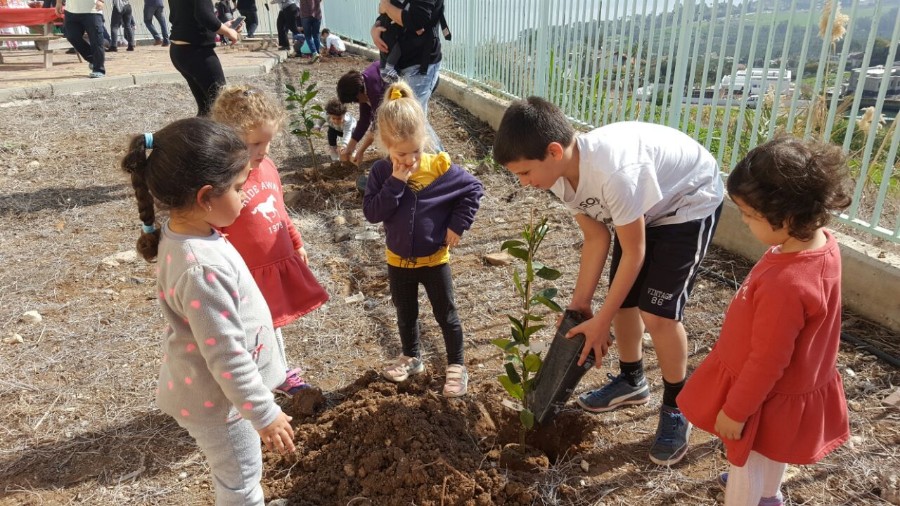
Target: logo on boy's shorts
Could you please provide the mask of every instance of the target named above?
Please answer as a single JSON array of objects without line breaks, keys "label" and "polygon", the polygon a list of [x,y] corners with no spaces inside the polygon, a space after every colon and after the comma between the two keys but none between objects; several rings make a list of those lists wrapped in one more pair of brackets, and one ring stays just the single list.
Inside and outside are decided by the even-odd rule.
[{"label": "logo on boy's shorts", "polygon": [[647,292],[650,297],[650,303],[653,305],[661,306],[665,303],[673,299],[674,294],[651,288],[647,288]]},{"label": "logo on boy's shorts", "polygon": [[585,214],[596,220],[606,224],[612,223],[611,216],[609,211],[599,198],[590,197],[578,203],[578,208]]}]

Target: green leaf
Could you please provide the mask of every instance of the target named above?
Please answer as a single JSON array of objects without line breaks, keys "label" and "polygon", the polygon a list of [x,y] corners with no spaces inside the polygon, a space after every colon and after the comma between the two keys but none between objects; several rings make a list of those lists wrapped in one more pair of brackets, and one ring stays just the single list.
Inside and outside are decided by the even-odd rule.
[{"label": "green leaf", "polygon": [[519,247],[511,247],[507,249],[508,253],[514,257],[522,260],[527,262],[528,258],[528,251]]},{"label": "green leaf", "polygon": [[557,270],[544,266],[543,266],[535,272],[535,275],[543,279],[550,280],[556,280],[561,276],[561,272]]},{"label": "green leaf", "polygon": [[544,316],[542,315],[528,314],[524,316],[527,321],[542,321],[544,320]]},{"label": "green leaf", "polygon": [[555,312],[562,312],[563,310],[555,301],[548,299],[541,299],[540,302],[544,305],[550,309]]},{"label": "green leaf", "polygon": [[501,247],[501,251],[507,249],[511,247],[520,247],[525,246],[525,243],[519,240],[507,240],[502,243]]},{"label": "green leaf", "polygon": [[536,296],[537,296],[549,299],[553,299],[557,295],[558,291],[556,288],[545,288],[537,293]]},{"label": "green leaf", "polygon": [[284,85],[286,86],[287,90],[288,90],[292,93],[296,93],[296,89],[293,85],[289,84]]},{"label": "green leaf", "polygon": [[524,391],[520,385],[512,383],[512,382],[507,376],[503,375],[498,377],[499,381],[506,391],[514,398],[520,401],[524,401]]},{"label": "green leaf", "polygon": [[525,291],[522,285],[519,272],[518,270],[514,270],[513,279],[514,283],[517,293],[520,297],[524,297]]},{"label": "green leaf", "polygon": [[504,365],[507,375],[512,382],[517,385],[521,383],[521,378],[516,370],[512,364],[506,363]]},{"label": "green leaf", "polygon": [[294,104],[288,104],[287,106],[286,104],[286,109],[289,110],[294,110],[296,109],[296,105]]},{"label": "green leaf", "polygon": [[308,85],[305,91],[307,94],[308,96],[311,92],[315,91],[316,85],[315,83]]},{"label": "green leaf", "polygon": [[531,353],[525,356],[524,363],[525,369],[530,372],[536,372],[540,369],[542,362],[540,356],[536,354]]},{"label": "green leaf", "polygon": [[510,332],[510,334],[512,338],[517,344],[525,342],[524,341],[524,337],[522,332],[519,328],[513,327],[511,327]]},{"label": "green leaf", "polygon": [[301,81],[305,83],[310,77],[310,73],[308,70],[304,70],[301,76]]},{"label": "green leaf", "polygon": [[528,327],[528,328],[525,333],[525,338],[529,338],[535,333],[546,327],[546,325],[536,325]]},{"label": "green leaf", "polygon": [[523,427],[528,430],[532,429],[534,427],[535,419],[534,415],[531,411],[527,409],[523,409],[519,414],[520,421]]},{"label": "green leaf", "polygon": [[498,338],[491,340],[492,341],[490,342],[504,351],[506,351],[507,347],[511,342],[511,340],[503,338]]}]

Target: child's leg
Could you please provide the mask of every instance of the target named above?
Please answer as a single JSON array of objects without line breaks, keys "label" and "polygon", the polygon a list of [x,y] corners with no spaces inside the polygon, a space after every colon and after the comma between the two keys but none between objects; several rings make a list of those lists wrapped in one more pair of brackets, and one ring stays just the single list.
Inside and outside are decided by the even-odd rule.
[{"label": "child's leg", "polygon": [[450,264],[443,264],[439,266],[419,268],[423,271],[423,283],[433,310],[433,315],[441,328],[446,349],[448,365],[458,364],[464,366],[463,339],[463,332],[455,303],[451,273]]},{"label": "child's leg", "polygon": [[[778,501],[783,501],[783,497],[780,491],[787,465],[788,464],[779,462],[763,457],[765,461],[762,467],[762,497],[764,503],[772,504]],[[766,501],[766,499],[778,499],[775,501]]]},{"label": "child's leg", "polygon": [[329,125],[327,133],[327,137],[329,148],[329,150],[332,161],[339,159],[337,145],[337,139],[342,136],[343,132],[340,131],[330,126]]},{"label": "child's leg", "polygon": [[418,269],[396,267],[388,265],[389,282],[392,301],[397,313],[397,322],[404,356],[420,358],[419,341],[418,314],[419,310],[418,301],[418,290],[419,280],[417,276]]},{"label": "child's leg", "polygon": [[[786,464],[771,460],[756,452],[751,451],[747,461],[744,466],[740,467],[732,465],[729,471],[725,495],[725,506],[758,506],[763,497],[777,497],[776,503],[781,498],[779,490]],[[770,491],[771,495],[769,496],[766,490]]]},{"label": "child's leg", "polygon": [[253,428],[251,423],[244,419],[238,418],[223,425],[212,426],[188,424],[184,426],[195,440],[207,459],[215,489],[217,506],[240,506],[247,505],[264,506],[264,495],[260,483],[262,475],[262,455],[259,435]]}]

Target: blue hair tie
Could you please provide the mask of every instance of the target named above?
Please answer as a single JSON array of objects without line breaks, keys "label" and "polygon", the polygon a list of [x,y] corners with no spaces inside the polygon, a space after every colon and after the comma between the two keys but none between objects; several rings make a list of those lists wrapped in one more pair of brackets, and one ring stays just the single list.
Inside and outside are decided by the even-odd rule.
[{"label": "blue hair tie", "polygon": [[147,149],[152,149],[153,147],[153,134],[151,133],[144,133],[145,147]]},{"label": "blue hair tie", "polygon": [[153,234],[157,229],[154,224],[151,223],[150,225],[146,224],[142,224],[142,229],[143,233],[149,234]]}]

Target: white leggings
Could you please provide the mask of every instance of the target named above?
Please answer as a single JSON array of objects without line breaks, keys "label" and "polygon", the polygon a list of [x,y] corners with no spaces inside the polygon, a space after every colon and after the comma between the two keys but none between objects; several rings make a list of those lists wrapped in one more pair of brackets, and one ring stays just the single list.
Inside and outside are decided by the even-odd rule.
[{"label": "white leggings", "polygon": [[781,497],[780,489],[786,467],[785,463],[776,462],[752,450],[745,465],[741,467],[731,465],[728,476],[725,494],[725,506],[757,506],[763,497]]}]

